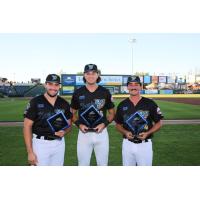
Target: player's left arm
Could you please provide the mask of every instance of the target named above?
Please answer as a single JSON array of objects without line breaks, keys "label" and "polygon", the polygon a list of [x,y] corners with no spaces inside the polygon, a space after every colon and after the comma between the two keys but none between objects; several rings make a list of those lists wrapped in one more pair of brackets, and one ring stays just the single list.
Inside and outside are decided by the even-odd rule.
[{"label": "player's left arm", "polygon": [[153,127],[149,130],[146,132],[144,132],[140,133],[138,138],[142,139],[140,140],[145,140],[147,138],[151,135],[158,131],[162,126],[162,120],[164,117],[160,109],[157,104],[153,101],[151,102],[150,117],[154,123]]},{"label": "player's left arm", "polygon": [[109,109],[108,112],[107,119],[110,124],[114,119],[115,115],[115,109],[113,108],[111,109]]},{"label": "player's left arm", "polygon": [[60,137],[63,137],[71,131],[72,127],[72,117],[73,117],[70,107],[70,106],[67,102],[65,109],[65,114],[64,112],[66,119],[67,117],[67,122],[69,126],[69,127],[66,128],[66,129],[58,131],[59,132],[55,132],[55,136],[56,135]]},{"label": "player's left arm", "polygon": [[108,126],[114,119],[115,115],[115,109],[113,108],[109,109],[108,108],[108,113],[103,123],[102,123],[95,127],[95,129],[97,130],[97,134],[98,133],[102,132],[104,128]]},{"label": "player's left arm", "polygon": [[159,121],[158,122],[154,124],[152,128],[146,132],[143,132],[139,134],[138,138],[142,140],[146,140],[145,139],[159,130],[160,130],[160,129],[162,126],[162,121],[161,120]]},{"label": "player's left arm", "polygon": [[56,136],[63,137],[70,132],[72,128],[71,123],[71,119],[66,120],[68,121],[69,127],[63,130],[61,130],[57,132],[55,132],[55,134]]},{"label": "player's left arm", "polygon": [[105,107],[107,110],[108,111],[106,116],[104,117],[104,121],[95,128],[97,131],[97,133],[103,132],[101,131],[110,124],[114,119],[115,115],[115,111],[114,107],[115,107],[111,93],[107,90],[106,95],[106,100]]}]

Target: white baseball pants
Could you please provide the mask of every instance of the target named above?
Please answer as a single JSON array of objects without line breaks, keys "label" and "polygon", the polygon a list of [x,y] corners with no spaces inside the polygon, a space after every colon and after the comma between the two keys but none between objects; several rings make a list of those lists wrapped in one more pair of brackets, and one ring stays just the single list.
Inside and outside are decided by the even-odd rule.
[{"label": "white baseball pants", "polygon": [[127,139],[123,139],[122,148],[122,154],[123,166],[152,166],[153,152],[152,147],[152,143],[151,139],[148,139],[148,142],[143,141],[142,143],[137,144],[132,142]]},{"label": "white baseball pants", "polygon": [[108,165],[109,145],[109,138],[107,130],[107,128],[105,128],[101,133],[91,132],[84,133],[79,130],[77,145],[77,149],[78,163],[79,166],[89,166],[90,164],[91,156],[94,148],[94,150],[96,161],[98,166],[106,166]]},{"label": "white baseball pants", "polygon": [[33,152],[36,154],[38,162],[37,166],[63,166],[64,164],[65,145],[65,141],[63,137],[61,140],[49,140],[37,139],[33,137],[32,142],[33,148]]}]

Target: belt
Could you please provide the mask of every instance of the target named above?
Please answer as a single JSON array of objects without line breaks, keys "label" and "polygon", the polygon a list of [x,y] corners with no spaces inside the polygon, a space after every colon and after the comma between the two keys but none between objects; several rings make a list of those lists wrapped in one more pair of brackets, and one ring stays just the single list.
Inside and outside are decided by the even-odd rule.
[{"label": "belt", "polygon": [[37,139],[48,140],[55,140],[60,138],[54,138],[50,136],[42,136],[35,134],[33,134],[33,137]]},{"label": "belt", "polygon": [[145,143],[151,141],[148,139],[144,139],[146,140],[130,140],[128,141],[132,142],[136,144]]}]

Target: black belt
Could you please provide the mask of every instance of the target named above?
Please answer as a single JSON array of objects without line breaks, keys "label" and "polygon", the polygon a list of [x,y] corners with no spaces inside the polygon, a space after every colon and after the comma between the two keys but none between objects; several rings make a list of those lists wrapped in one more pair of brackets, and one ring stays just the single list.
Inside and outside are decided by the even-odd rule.
[{"label": "black belt", "polygon": [[[44,138],[42,139],[47,140],[55,140],[57,138],[53,138],[48,136],[43,136]],[[42,136],[38,136],[40,135],[36,136],[37,139],[41,139]]]},{"label": "black belt", "polygon": [[[134,140],[128,140],[136,144],[142,143],[144,141],[140,140],[136,140],[132,139]],[[144,143],[148,142],[148,139],[143,140],[146,142]]]},{"label": "black belt", "polygon": [[36,139],[49,140],[53,140],[60,139],[60,138],[49,136],[45,136],[34,134],[33,135]]}]

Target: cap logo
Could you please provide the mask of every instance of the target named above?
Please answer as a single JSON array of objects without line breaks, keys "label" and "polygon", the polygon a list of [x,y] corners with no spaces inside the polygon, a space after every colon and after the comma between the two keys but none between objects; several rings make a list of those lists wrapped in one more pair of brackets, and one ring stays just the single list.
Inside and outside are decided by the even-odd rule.
[{"label": "cap logo", "polygon": [[133,82],[135,79],[136,81],[136,77],[132,77]]},{"label": "cap logo", "polygon": [[57,80],[57,76],[53,75],[52,76],[53,81]]},{"label": "cap logo", "polygon": [[93,65],[89,65],[89,70],[92,70],[93,69]]}]

